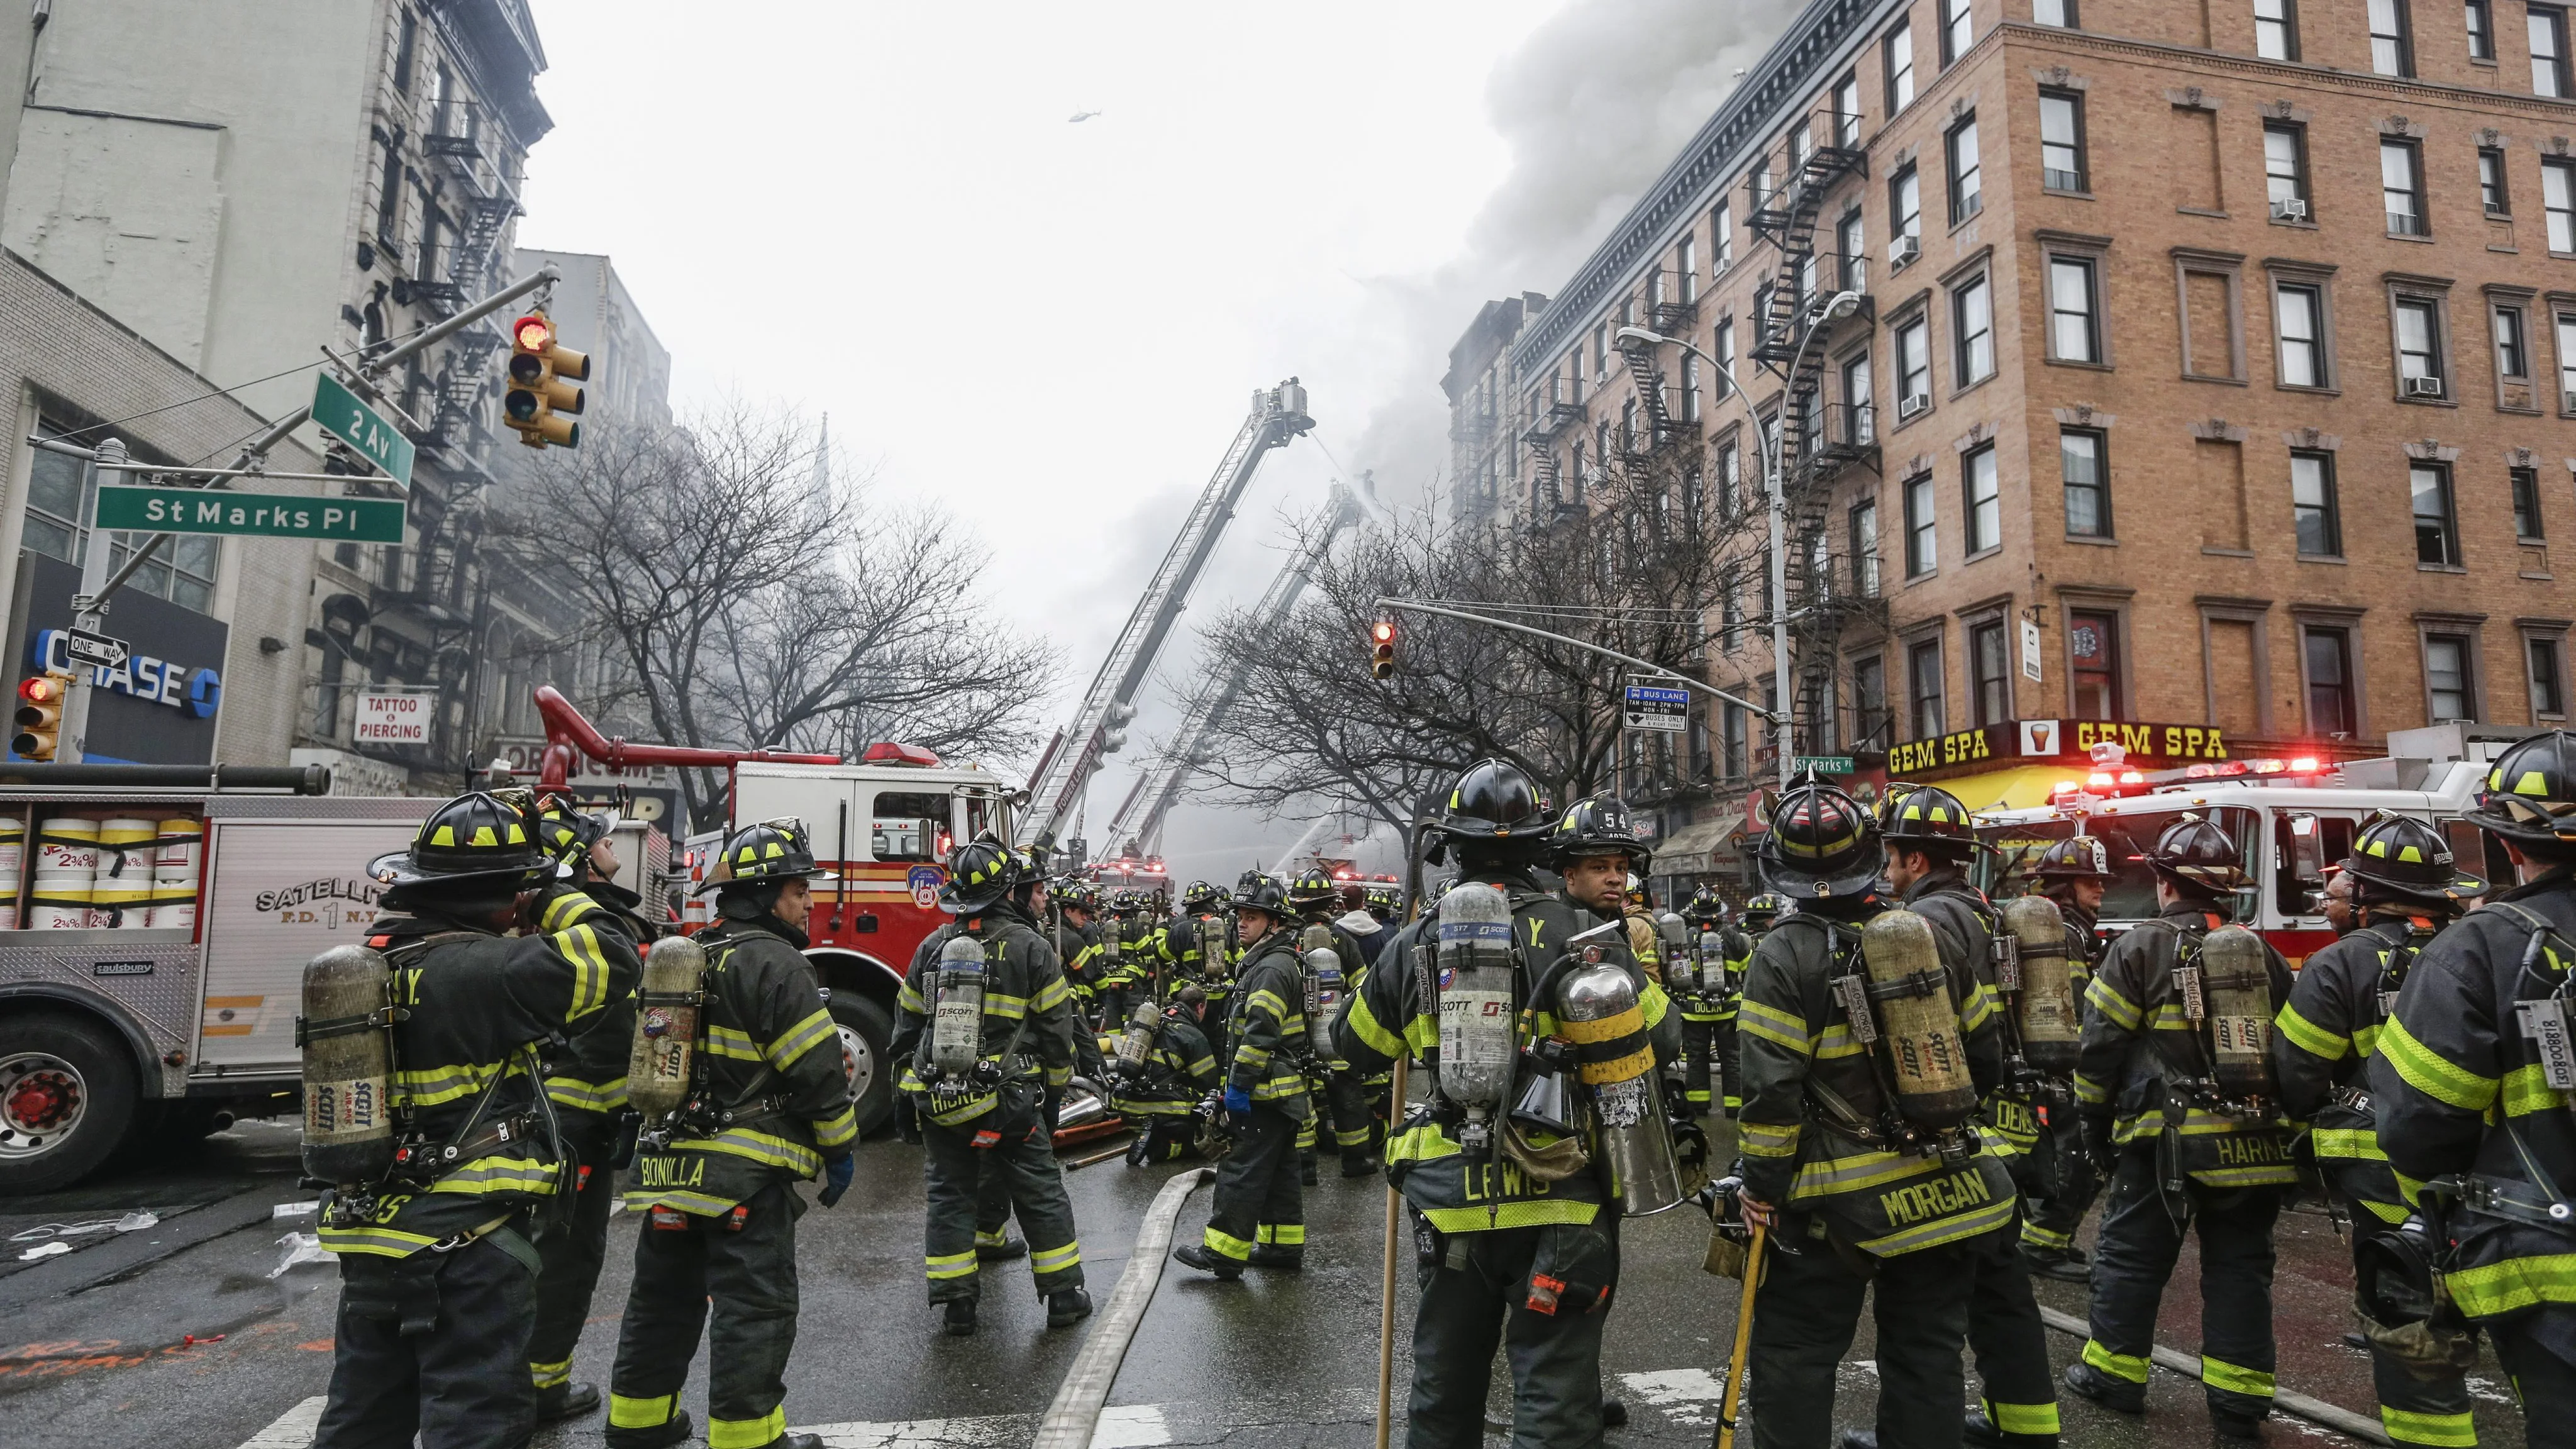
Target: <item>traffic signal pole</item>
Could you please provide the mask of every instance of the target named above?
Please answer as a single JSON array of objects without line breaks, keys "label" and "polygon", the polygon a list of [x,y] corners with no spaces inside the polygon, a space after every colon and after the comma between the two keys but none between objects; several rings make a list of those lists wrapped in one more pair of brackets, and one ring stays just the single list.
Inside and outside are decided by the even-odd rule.
[{"label": "traffic signal pole", "polygon": [[1427,614],[1542,638],[1625,663],[1677,684],[1737,705],[1764,719],[1766,723],[1781,723],[1783,714],[1724,691],[1699,679],[1599,645],[1524,624],[1457,609],[1389,595],[1376,601],[1380,608]]}]

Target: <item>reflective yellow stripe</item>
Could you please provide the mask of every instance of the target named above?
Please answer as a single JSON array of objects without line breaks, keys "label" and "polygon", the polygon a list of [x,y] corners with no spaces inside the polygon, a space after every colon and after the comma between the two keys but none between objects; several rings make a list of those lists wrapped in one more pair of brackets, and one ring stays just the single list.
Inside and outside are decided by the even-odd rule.
[{"label": "reflective yellow stripe", "polygon": [[2024,1244],[2045,1249],[2063,1250],[2071,1244],[2071,1234],[2043,1228],[2026,1218],[2021,1228],[2020,1241]]},{"label": "reflective yellow stripe", "polygon": [[900,1010],[917,1015],[926,1015],[925,1002],[911,983],[907,982],[898,992],[898,1005]]},{"label": "reflective yellow stripe", "polygon": [[474,1160],[439,1177],[428,1190],[433,1193],[477,1195],[495,1193],[523,1193],[540,1196],[551,1196],[556,1189],[555,1163],[533,1159],[489,1156]]},{"label": "reflective yellow stripe", "polygon": [[2077,1101],[2088,1104],[2100,1104],[2110,1101],[2110,1088],[2078,1072],[2072,1080]]},{"label": "reflective yellow stripe", "polygon": [[540,1390],[568,1382],[570,1377],[571,1360],[567,1359],[558,1363],[529,1363],[532,1385]]},{"label": "reflective yellow stripe", "polygon": [[566,1021],[575,1020],[605,1005],[609,980],[609,967],[593,927],[581,923],[550,937],[559,953],[576,967],[575,989],[565,1016]]},{"label": "reflective yellow stripe", "polygon": [[2350,1050],[2351,1042],[2346,1036],[2328,1031],[2307,1020],[2292,1004],[2285,1004],[2275,1019],[2275,1027],[2301,1050],[2328,1061],[2338,1061]]},{"label": "reflective yellow stripe", "polygon": [[1070,992],[1063,980],[1059,977],[1050,979],[1040,989],[1035,1000],[1035,1008],[1043,1012],[1069,1000]]},{"label": "reflective yellow stripe", "polygon": [[2380,1407],[2381,1420],[2395,1445],[2430,1446],[2434,1449],[2473,1449],[2478,1442],[2472,1413],[2423,1413],[2392,1408],[2383,1403]]},{"label": "reflective yellow stripe", "polygon": [[663,1207],[700,1217],[716,1217],[726,1214],[737,1204],[737,1200],[685,1189],[635,1189],[626,1193],[623,1199],[624,1210],[631,1213],[643,1212],[656,1207]]},{"label": "reflective yellow stripe", "polygon": [[2008,1194],[1974,1211],[1924,1224],[1882,1237],[1860,1242],[1862,1249],[1877,1256],[1887,1257],[1946,1244],[1998,1228],[2010,1222],[2017,1209],[2017,1201]]},{"label": "reflective yellow stripe", "polygon": [[1058,1248],[1043,1250],[1032,1250],[1029,1261],[1033,1273],[1044,1274],[1064,1271],[1080,1264],[1082,1255],[1077,1241]]},{"label": "reflective yellow stripe", "polygon": [[1601,1205],[1582,1201],[1510,1201],[1499,1205],[1490,1219],[1487,1205],[1425,1209],[1422,1216],[1441,1232],[1466,1232],[1566,1224],[1580,1225],[1592,1223]]},{"label": "reflective yellow stripe", "polygon": [[2096,1340],[2088,1338],[2082,1353],[2083,1361],[2097,1370],[2132,1383],[2143,1384],[2148,1381],[2150,1361],[2147,1357],[2123,1355],[2112,1352]]},{"label": "reflective yellow stripe", "polygon": [[676,1393],[649,1398],[635,1398],[612,1393],[609,1402],[609,1423],[611,1427],[636,1429],[657,1427],[668,1422],[677,1409],[680,1395]]},{"label": "reflective yellow stripe", "polygon": [[855,1140],[857,1134],[853,1109],[846,1107],[833,1116],[813,1124],[814,1133],[819,1146],[828,1147],[838,1146]]},{"label": "reflective yellow stripe", "polygon": [[2387,1161],[2386,1153],[2377,1145],[2375,1130],[2368,1128],[2317,1129],[2310,1133],[2316,1156],[2323,1158]]},{"label": "reflective yellow stripe", "polygon": [[2002,1403],[1986,1400],[1984,1404],[1989,1420],[2004,1434],[2055,1437],[2061,1433],[2061,1423],[2058,1405],[2053,1401],[2035,1405]]},{"label": "reflective yellow stripe", "polygon": [[782,1404],[760,1418],[749,1420],[727,1420],[710,1415],[707,1434],[709,1449],[762,1449],[778,1440],[784,1433],[784,1413]]},{"label": "reflective yellow stripe", "polygon": [[1295,1224],[1263,1224],[1256,1230],[1260,1243],[1277,1246],[1302,1246],[1306,1240],[1306,1230],[1303,1223]]},{"label": "reflective yellow stripe", "polygon": [[925,1269],[927,1277],[934,1281],[970,1276],[977,1271],[978,1260],[974,1252],[970,1250],[959,1254],[925,1256]]},{"label": "reflective yellow stripe", "polygon": [[2543,1067],[2536,1063],[2512,1069],[2502,1078],[2501,1093],[2504,1109],[2508,1116],[2522,1116],[2558,1107],[2563,1101],[2562,1094],[2547,1084]]},{"label": "reflective yellow stripe", "polygon": [[2576,1253],[2517,1258],[2445,1274],[2445,1283],[2458,1307],[2471,1318],[2493,1318],[2541,1304],[2576,1304]]},{"label": "reflective yellow stripe", "polygon": [[[1790,1157],[1795,1154],[1802,1130],[1800,1123],[1776,1124],[1743,1121],[1739,1130],[1739,1148],[1745,1155],[1772,1158]],[[1707,1094],[1703,1091],[1697,1095],[1704,1100]]]},{"label": "reflective yellow stripe", "polygon": [[2141,1020],[2141,1008],[2112,987],[2106,977],[2096,976],[2086,994],[2086,1003],[2104,1016],[2123,1031],[2137,1031]]},{"label": "reflective yellow stripe", "polygon": [[1225,1233],[1210,1224],[1204,1231],[1203,1242],[1208,1249],[1226,1258],[1239,1262],[1247,1260],[1255,1244]]},{"label": "reflective yellow stripe", "polygon": [[1972,989],[1960,1012],[1962,1029],[1973,1031],[1993,1014],[1995,1009],[1993,996],[1988,992],[1982,983],[1977,983]]},{"label": "reflective yellow stripe", "polygon": [[1275,1019],[1284,1021],[1289,1013],[1285,1002],[1280,996],[1266,988],[1252,991],[1247,999],[1247,1011],[1265,1011]]},{"label": "reflective yellow stripe", "polygon": [[556,895],[547,905],[541,916],[540,928],[550,934],[560,931],[579,918],[598,910],[597,904],[584,894],[574,891]]},{"label": "reflective yellow stripe", "polygon": [[712,1055],[755,1063],[764,1063],[765,1059],[757,1044],[747,1033],[731,1027],[711,1023],[707,1028],[707,1049]]},{"label": "reflective yellow stripe", "polygon": [[1363,1044],[1379,1055],[1392,1059],[1406,1055],[1405,1044],[1376,1020],[1365,995],[1352,1000],[1343,1018],[1344,1022]]},{"label": "reflective yellow stripe", "polygon": [[2378,1054],[2388,1060],[2408,1085],[2451,1106],[2470,1111],[2483,1112],[2493,1103],[2500,1087],[2494,1078],[2483,1077],[2451,1062],[2411,1035],[2402,1019],[2392,1019],[2385,1025],[2378,1042]]},{"label": "reflective yellow stripe", "polygon": [[627,1079],[621,1076],[609,1082],[593,1084],[567,1077],[548,1077],[545,1083],[548,1098],[560,1106],[592,1112],[614,1112],[627,1104]]},{"label": "reflective yellow stripe", "polygon": [[808,1052],[824,1041],[837,1039],[837,1031],[828,1010],[818,1009],[789,1029],[770,1044],[766,1055],[768,1063],[777,1071],[785,1073]]},{"label": "reflective yellow stripe", "polygon": [[1810,1051],[1809,1033],[1803,1018],[1747,997],[1740,1003],[1738,1030],[1766,1039],[1802,1055]]},{"label": "reflective yellow stripe", "polygon": [[1459,1154],[1463,1149],[1456,1141],[1447,1137],[1436,1125],[1426,1124],[1394,1134],[1388,1141],[1385,1152],[1386,1162],[1427,1162]]},{"label": "reflective yellow stripe", "polygon": [[672,1143],[672,1150],[726,1153],[768,1165],[786,1168],[801,1176],[810,1176],[820,1168],[820,1155],[812,1149],[785,1138],[744,1128],[729,1128],[711,1137],[678,1139]]},{"label": "reflective yellow stripe", "polygon": [[2203,1383],[2209,1388],[2269,1399],[2275,1393],[2275,1378],[2271,1372],[2231,1364],[2204,1354],[2201,1361]]},{"label": "reflective yellow stripe", "polygon": [[407,1257],[440,1240],[434,1237],[385,1227],[369,1226],[342,1228],[324,1226],[319,1229],[321,1244],[327,1251],[394,1257]]},{"label": "reflective yellow stripe", "polygon": [[1850,1192],[1903,1179],[1943,1172],[1945,1166],[1936,1159],[1892,1152],[1865,1152],[1838,1157],[1815,1159],[1799,1167],[1791,1193],[1792,1200]]}]

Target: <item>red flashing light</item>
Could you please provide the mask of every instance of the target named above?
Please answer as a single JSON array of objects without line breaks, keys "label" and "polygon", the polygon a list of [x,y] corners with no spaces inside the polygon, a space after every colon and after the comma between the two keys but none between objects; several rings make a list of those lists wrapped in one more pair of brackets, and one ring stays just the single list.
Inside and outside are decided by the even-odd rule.
[{"label": "red flashing light", "polygon": [[954,843],[953,837],[949,832],[943,831],[936,836],[936,853],[943,861],[952,853]]},{"label": "red flashing light", "polygon": [[2215,773],[2224,776],[2238,776],[2247,773],[2247,766],[2244,761],[2229,760],[2220,763],[2215,768]]},{"label": "red flashing light", "polygon": [[2111,787],[2116,783],[2113,774],[2108,771],[2094,771],[2089,774],[2086,783],[2088,787],[2107,788]]},{"label": "red flashing light", "polygon": [[2217,772],[2212,765],[2205,763],[2194,763],[2185,768],[2184,775],[2186,779],[2207,779]]},{"label": "red flashing light", "polygon": [[2249,762],[2248,767],[2254,774],[2269,775],[2282,773],[2286,767],[2283,761],[2276,759],[2259,759]]},{"label": "red flashing light", "polygon": [[1372,638],[1375,643],[1390,643],[1395,639],[1396,628],[1392,620],[1379,620],[1372,625]]},{"label": "red flashing light", "polygon": [[862,756],[862,763],[900,765],[910,767],[935,768],[941,763],[938,755],[924,747],[894,742],[878,742],[868,746]]},{"label": "red flashing light", "polygon": [[2144,783],[2144,775],[2138,770],[2125,770],[2119,773],[2119,783],[2123,785],[2138,785]]},{"label": "red flashing light", "polygon": [[2320,761],[2315,757],[2294,757],[2290,762],[2290,769],[2293,774],[2312,775],[2320,772]]},{"label": "red flashing light", "polygon": [[22,681],[18,691],[20,699],[32,704],[59,703],[65,696],[67,679],[49,675],[38,675]]},{"label": "red flashing light", "polygon": [[522,315],[514,324],[513,331],[516,346],[527,351],[542,352],[554,342],[555,334],[548,319],[541,314]]}]

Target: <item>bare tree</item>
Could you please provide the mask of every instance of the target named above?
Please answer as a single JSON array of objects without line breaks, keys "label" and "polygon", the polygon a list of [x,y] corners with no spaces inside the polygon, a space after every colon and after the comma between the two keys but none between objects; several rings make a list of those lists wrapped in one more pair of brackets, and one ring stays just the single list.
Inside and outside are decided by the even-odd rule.
[{"label": "bare tree", "polygon": [[[868,739],[899,735],[944,751],[1014,749],[1034,737],[1032,706],[1049,684],[1056,661],[1043,643],[1014,634],[970,586],[982,573],[984,552],[956,526],[933,512],[864,509],[865,481],[843,479],[818,456],[815,433],[794,416],[730,403],[676,430],[598,429],[578,452],[551,456],[514,503],[527,566],[549,570],[578,601],[584,639],[600,647],[611,679],[595,706],[606,716],[667,742],[699,747],[847,750]],[[720,773],[681,772],[692,819],[704,821],[720,803]]]}]

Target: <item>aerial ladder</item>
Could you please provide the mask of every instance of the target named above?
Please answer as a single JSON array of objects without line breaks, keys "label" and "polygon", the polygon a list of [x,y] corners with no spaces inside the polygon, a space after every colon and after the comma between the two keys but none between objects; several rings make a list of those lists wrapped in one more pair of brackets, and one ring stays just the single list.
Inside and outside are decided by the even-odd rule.
[{"label": "aerial ladder", "polygon": [[[1209,739],[1238,699],[1250,672],[1240,663],[1229,675],[1207,678],[1189,702],[1183,721],[1154,767],[1141,773],[1110,824],[1107,839],[1128,857],[1157,855],[1163,822],[1190,773],[1204,761]],[[1321,529],[1284,564],[1251,615],[1257,627],[1266,631],[1283,625],[1315,570],[1340,534],[1363,517],[1363,500],[1337,482]]]},{"label": "aerial ladder", "polygon": [[1266,453],[1313,429],[1304,388],[1292,377],[1275,388],[1255,392],[1243,426],[1155,572],[1070,722],[1056,732],[1031,779],[1029,814],[1021,835],[1040,847],[1053,847],[1088,781],[1104,757],[1122,747],[1135,710],[1134,699]]}]

